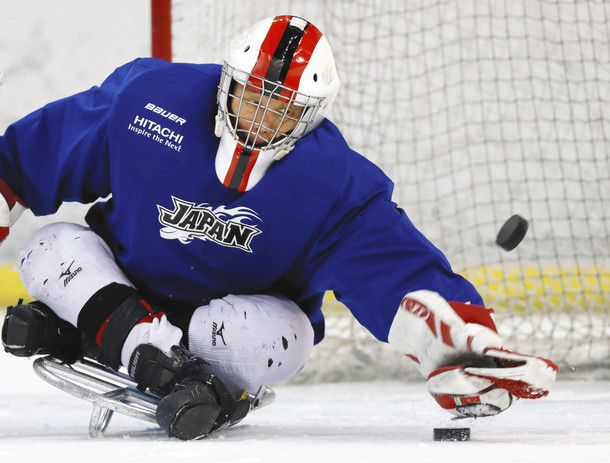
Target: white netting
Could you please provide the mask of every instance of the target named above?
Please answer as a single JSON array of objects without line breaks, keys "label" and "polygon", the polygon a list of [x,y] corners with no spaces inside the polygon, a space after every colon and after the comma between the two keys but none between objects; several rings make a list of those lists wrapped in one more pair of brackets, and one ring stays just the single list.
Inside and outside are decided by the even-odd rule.
[{"label": "white netting", "polygon": [[[608,366],[610,359],[610,198],[610,4],[602,0],[459,0],[400,0],[216,1],[174,0],[174,61],[221,61],[227,41],[259,19],[278,14],[298,14],[313,22],[326,34],[332,46],[343,85],[331,116],[354,148],[378,164],[397,182],[395,200],[405,209],[416,225],[445,252],[456,270],[467,275],[482,292],[488,305],[497,309],[500,328],[512,348],[548,356],[564,366]],[[360,364],[347,370],[389,371],[386,360],[402,369],[405,364],[393,353],[372,349],[370,337],[342,316],[330,315],[329,338],[317,351],[315,369],[347,363],[337,352],[362,360]],[[527,237],[515,251],[508,253],[495,246],[494,239],[502,223],[516,212],[531,222]],[[332,333],[353,342],[334,344]]]}]

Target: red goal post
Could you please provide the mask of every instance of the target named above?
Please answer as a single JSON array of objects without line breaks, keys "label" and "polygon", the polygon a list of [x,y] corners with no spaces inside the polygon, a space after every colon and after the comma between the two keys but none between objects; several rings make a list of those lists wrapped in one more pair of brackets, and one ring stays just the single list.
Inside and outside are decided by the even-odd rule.
[{"label": "red goal post", "polygon": [[172,0],[151,0],[151,48],[152,56],[170,61],[172,60],[172,41],[171,10]]}]

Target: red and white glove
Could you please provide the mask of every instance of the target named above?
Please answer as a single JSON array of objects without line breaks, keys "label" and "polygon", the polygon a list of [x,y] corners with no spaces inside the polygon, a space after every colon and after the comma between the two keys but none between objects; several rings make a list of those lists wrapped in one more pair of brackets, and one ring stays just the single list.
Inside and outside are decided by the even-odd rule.
[{"label": "red and white glove", "polygon": [[511,352],[503,349],[488,348],[482,356],[463,360],[461,365],[443,367],[432,372],[428,377],[428,391],[442,408],[460,417],[479,417],[496,415],[510,406],[515,398],[537,399],[546,396],[558,370],[554,363],[546,359]]},{"label": "red and white glove", "polygon": [[18,196],[14,194],[2,180],[0,180],[0,244],[4,241],[9,234],[9,229],[27,208],[26,204]]},{"label": "red and white glove", "polygon": [[481,306],[447,301],[435,292],[421,290],[406,295],[403,299],[392,324],[388,338],[388,343],[413,360],[424,377],[428,378],[428,390],[442,408],[459,416],[487,416],[499,413],[511,405],[513,398],[539,398],[548,394],[548,389],[554,380],[558,369],[554,363],[545,359],[511,352],[502,348],[502,340],[496,329],[493,310]]}]

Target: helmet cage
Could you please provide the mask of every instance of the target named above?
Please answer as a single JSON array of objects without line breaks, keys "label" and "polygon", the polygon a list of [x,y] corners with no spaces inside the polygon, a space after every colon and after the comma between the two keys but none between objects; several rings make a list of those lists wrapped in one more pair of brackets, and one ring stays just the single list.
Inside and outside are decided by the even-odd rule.
[{"label": "helmet cage", "polygon": [[[225,62],[224,64],[218,92],[219,113],[232,137],[240,144],[249,149],[272,150],[291,149],[295,142],[318,126],[321,121],[326,98],[310,96],[262,77],[238,70]],[[271,99],[286,103],[285,107],[280,111],[270,108]],[[286,133],[280,131],[283,124],[292,120],[295,124],[293,129]],[[260,94],[258,99],[245,98],[246,88]],[[237,107],[234,113],[231,108],[233,99],[237,101]],[[303,107],[300,115],[295,115],[295,107]],[[235,83],[242,84],[241,89],[237,91]],[[265,125],[268,121],[273,121],[273,125]]]}]

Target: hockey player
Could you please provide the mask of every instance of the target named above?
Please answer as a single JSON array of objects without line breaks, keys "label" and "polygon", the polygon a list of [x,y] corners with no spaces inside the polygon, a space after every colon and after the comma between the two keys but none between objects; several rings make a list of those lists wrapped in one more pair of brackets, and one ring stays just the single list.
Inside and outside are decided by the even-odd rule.
[{"label": "hockey player", "polygon": [[58,222],[36,231],[20,257],[19,273],[34,302],[9,308],[2,330],[4,350],[19,356],[49,354],[71,361],[86,354],[115,369],[125,366],[140,386],[162,396],[156,417],[167,434],[183,439],[199,438],[243,418],[248,410],[242,394],[295,376],[303,367],[313,347],[324,338],[324,319],[320,308],[324,292],[330,290],[373,335],[415,361],[440,406],[460,416],[494,415],[506,409],[514,398],[545,396],[558,368],[550,361],[505,350],[489,310],[473,286],[453,271],[443,254],[429,242],[391,200],[393,184],[377,167],[350,149],[335,126],[326,117],[340,85],[328,39],[313,24],[294,16],[278,16],[260,22],[231,42],[224,64],[174,64],[155,59],[138,59],[119,68],[100,86],[50,104],[11,125],[0,140],[0,238],[6,238],[10,227],[27,206],[36,215],[53,214],[63,201],[96,202],[86,216],[88,227]]}]

